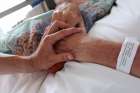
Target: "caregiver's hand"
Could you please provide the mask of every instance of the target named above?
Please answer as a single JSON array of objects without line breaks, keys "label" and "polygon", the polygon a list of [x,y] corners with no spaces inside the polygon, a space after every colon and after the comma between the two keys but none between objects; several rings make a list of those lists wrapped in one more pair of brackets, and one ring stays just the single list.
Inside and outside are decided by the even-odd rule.
[{"label": "caregiver's hand", "polygon": [[63,52],[59,54],[56,54],[56,53],[53,48],[53,45],[58,41],[65,38],[66,37],[78,32],[82,31],[77,29],[75,31],[75,28],[70,28],[68,29],[64,29],[58,32],[56,32],[52,34],[48,35],[49,34],[44,35],[44,36],[41,41],[38,48],[37,49],[30,57],[32,64],[33,68],[41,70],[46,70],[55,64],[61,62],[71,60],[72,60],[75,58],[72,56],[73,55],[67,52]]}]

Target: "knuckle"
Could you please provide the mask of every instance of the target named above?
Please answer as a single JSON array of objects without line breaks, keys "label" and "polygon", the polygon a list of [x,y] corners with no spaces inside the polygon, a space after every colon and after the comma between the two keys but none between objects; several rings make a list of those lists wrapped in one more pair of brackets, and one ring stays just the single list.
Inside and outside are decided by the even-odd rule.
[{"label": "knuckle", "polygon": [[68,60],[67,55],[62,55],[61,58],[63,60],[67,60],[67,58]]},{"label": "knuckle", "polygon": [[53,22],[55,23],[53,25],[55,28],[56,29],[58,30],[58,28],[61,28],[61,22],[57,20]]}]

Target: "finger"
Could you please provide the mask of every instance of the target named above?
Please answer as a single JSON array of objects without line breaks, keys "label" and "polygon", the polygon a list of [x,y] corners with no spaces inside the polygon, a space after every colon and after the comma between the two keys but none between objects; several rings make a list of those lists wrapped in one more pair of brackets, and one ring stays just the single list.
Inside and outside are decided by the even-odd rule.
[{"label": "finger", "polygon": [[68,28],[71,27],[67,24],[61,21],[56,21],[52,23],[47,30],[49,31],[46,31],[47,36],[48,35],[56,32],[62,29]]},{"label": "finger", "polygon": [[44,32],[43,37],[50,34],[54,33],[60,30],[61,29],[69,28],[70,26],[67,24],[61,21],[56,21],[54,22],[50,25],[47,27],[46,27]]},{"label": "finger", "polygon": [[47,26],[45,29],[44,33],[42,37],[43,38],[46,36],[49,30],[50,26]]},{"label": "finger", "polygon": [[57,63],[47,70],[48,73],[52,73],[55,74],[56,72],[61,70],[64,66],[65,62],[60,62],[62,63]]},{"label": "finger", "polygon": [[56,55],[54,60],[57,62],[55,63],[67,61],[74,60],[74,56],[72,54],[68,53],[60,53],[62,54],[58,54]]},{"label": "finger", "polygon": [[71,27],[70,26],[70,25],[62,21],[55,21],[54,23],[54,27],[56,25],[58,28],[63,29]]},{"label": "finger", "polygon": [[64,20],[64,18],[62,18],[63,14],[63,12],[58,9],[56,9],[53,13],[52,17],[52,21],[59,20]]},{"label": "finger", "polygon": [[[58,41],[65,38],[66,37],[71,35],[75,33],[82,32],[82,29],[80,28],[67,28],[69,29],[64,29],[60,31],[50,35],[49,38],[50,36],[50,42],[49,43],[53,44]],[[46,38],[47,40],[47,37]]]}]

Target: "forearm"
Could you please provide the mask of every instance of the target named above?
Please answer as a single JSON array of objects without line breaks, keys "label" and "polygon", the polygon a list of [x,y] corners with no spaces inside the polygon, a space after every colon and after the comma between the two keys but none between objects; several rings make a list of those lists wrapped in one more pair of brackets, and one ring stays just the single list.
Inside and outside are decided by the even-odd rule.
[{"label": "forearm", "polygon": [[[77,49],[74,50],[75,56],[76,56],[76,60],[78,60],[84,62],[88,62],[100,64],[106,66],[113,68],[116,68],[117,60],[119,54],[121,49],[122,44],[121,43],[117,43],[109,41],[107,41],[99,39],[94,39],[88,38],[88,39],[80,44]],[[139,63],[140,59],[140,48],[139,48],[136,56],[131,70],[131,74],[135,76],[140,76],[140,61]]]},{"label": "forearm", "polygon": [[26,57],[19,56],[15,55],[11,55],[9,56],[0,56],[0,73],[4,74],[11,73],[25,73],[37,71],[32,67],[30,58]]},{"label": "forearm", "polygon": [[117,57],[119,53],[121,46],[121,44],[117,44],[112,42],[107,41],[98,39],[94,39],[90,38],[90,40],[87,36],[87,38],[83,38],[86,40],[82,40],[84,41],[78,45],[78,46],[75,50],[74,48],[74,53],[76,57],[76,61],[77,60],[84,62],[90,62],[99,64],[114,68],[115,68],[116,63],[117,59]]}]

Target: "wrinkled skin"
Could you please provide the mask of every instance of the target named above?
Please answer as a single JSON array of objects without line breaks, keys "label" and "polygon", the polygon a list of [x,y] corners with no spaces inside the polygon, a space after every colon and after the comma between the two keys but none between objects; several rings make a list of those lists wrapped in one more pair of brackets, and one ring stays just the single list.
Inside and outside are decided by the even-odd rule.
[{"label": "wrinkled skin", "polygon": [[55,21],[60,21],[64,22],[72,27],[82,27],[84,30],[85,26],[84,28],[84,23],[82,18],[80,14],[80,11],[77,5],[73,3],[66,3],[68,2],[64,3],[63,4],[58,6],[55,10],[53,14],[52,19],[53,23]]}]

